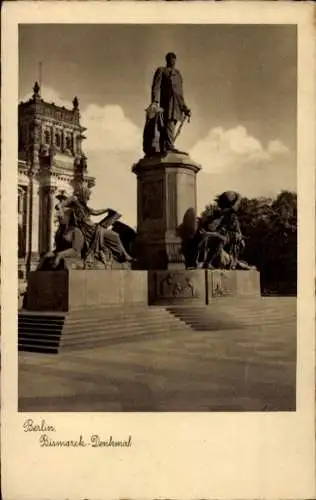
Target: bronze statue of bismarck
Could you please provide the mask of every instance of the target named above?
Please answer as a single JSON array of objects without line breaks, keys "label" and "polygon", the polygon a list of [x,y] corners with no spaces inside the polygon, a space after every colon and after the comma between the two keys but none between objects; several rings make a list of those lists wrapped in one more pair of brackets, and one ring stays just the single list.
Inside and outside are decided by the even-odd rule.
[{"label": "bronze statue of bismarck", "polygon": [[164,154],[170,152],[182,153],[175,148],[176,126],[178,122],[183,123],[186,117],[190,117],[191,113],[185,102],[183,94],[183,80],[180,71],[175,67],[176,61],[176,55],[171,52],[166,55],[166,65],[162,67],[158,67],[154,74],[151,92],[151,104],[147,110],[147,117],[144,132],[144,139],[143,144],[145,154],[149,155],[154,154]]}]

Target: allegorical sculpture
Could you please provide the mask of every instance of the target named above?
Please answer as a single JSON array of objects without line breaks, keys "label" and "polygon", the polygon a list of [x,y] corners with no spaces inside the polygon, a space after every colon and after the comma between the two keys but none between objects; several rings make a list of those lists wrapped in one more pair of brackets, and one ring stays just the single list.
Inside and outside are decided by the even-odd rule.
[{"label": "allegorical sculpture", "polygon": [[[186,118],[190,118],[191,113],[185,102],[183,95],[183,80],[180,71],[175,67],[176,61],[176,55],[170,52],[166,56],[166,66],[157,68],[154,74],[151,93],[151,103],[149,107],[146,111],[146,122],[143,137],[143,147],[144,153],[148,156],[159,155],[163,155],[169,152],[184,153],[175,149],[175,139],[179,134]],[[179,121],[180,124],[176,132],[176,126]]]},{"label": "allegorical sculpture", "polygon": [[[132,229],[117,220],[122,216],[112,209],[93,210],[89,207],[90,189],[84,183],[76,186],[73,196],[59,198],[59,203],[56,207],[56,212],[59,224],[55,237],[55,248],[53,252],[46,254],[38,270],[64,268],[66,259],[77,259],[83,268],[89,267],[89,262],[92,266],[97,261],[101,262],[107,270],[112,265],[112,258],[120,263],[132,262],[133,258],[128,252],[126,247],[130,250],[134,238],[136,234]],[[103,215],[107,216],[98,224],[92,221],[91,216]],[[123,245],[120,235],[121,234],[125,244]]]},{"label": "allegorical sculpture", "polygon": [[183,252],[187,268],[230,269],[239,269],[248,270],[253,268],[240,259],[240,254],[245,245],[244,238],[242,234],[238,217],[238,210],[240,205],[241,197],[237,192],[229,191],[221,194],[217,199],[217,206],[211,215],[204,219],[200,219],[196,231],[183,242]]}]

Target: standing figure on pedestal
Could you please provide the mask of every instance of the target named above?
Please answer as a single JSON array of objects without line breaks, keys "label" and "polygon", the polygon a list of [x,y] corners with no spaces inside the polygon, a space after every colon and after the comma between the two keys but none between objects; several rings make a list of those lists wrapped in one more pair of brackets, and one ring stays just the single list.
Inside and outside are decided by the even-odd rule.
[{"label": "standing figure on pedestal", "polygon": [[190,117],[191,113],[185,102],[183,95],[183,81],[182,76],[179,70],[175,68],[176,56],[173,52],[166,55],[166,66],[158,68],[155,72],[153,79],[151,97],[152,102],[147,111],[147,117],[144,132],[144,152],[148,155],[157,153],[164,154],[168,152],[173,152],[184,153],[175,149],[176,129],[177,121],[183,123],[186,117]]}]

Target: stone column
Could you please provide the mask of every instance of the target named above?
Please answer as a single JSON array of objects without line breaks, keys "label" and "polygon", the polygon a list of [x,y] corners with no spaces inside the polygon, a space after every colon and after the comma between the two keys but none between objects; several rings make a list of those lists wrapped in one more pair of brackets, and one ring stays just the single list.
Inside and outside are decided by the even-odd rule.
[{"label": "stone column", "polygon": [[196,208],[196,175],[201,167],[187,155],[170,153],[163,157],[144,158],[134,165],[132,170],[137,176],[137,255],[137,261],[140,269],[184,269],[184,258],[181,251],[182,236],[181,232],[189,219],[195,226]]},{"label": "stone column", "polygon": [[64,127],[61,132],[61,148],[62,152],[65,152],[66,148],[66,140]]},{"label": "stone column", "polygon": [[37,260],[39,257],[39,230],[40,218],[39,195],[39,186],[38,182],[35,178],[34,181],[33,197],[32,204],[33,219],[32,232],[32,255],[34,260]]},{"label": "stone column", "polygon": [[53,249],[54,243],[54,214],[56,186],[43,186],[40,190],[40,245],[40,250],[41,254],[47,253]]},{"label": "stone column", "polygon": [[54,186],[50,186],[47,188],[48,200],[48,229],[47,227],[48,233],[48,251],[52,251],[54,246],[54,237],[55,233],[54,228],[55,206],[55,196],[57,188]]},{"label": "stone column", "polygon": [[18,252],[19,258],[25,258],[27,251],[26,243],[27,231],[27,187],[18,185],[18,224],[19,228],[18,241]]},{"label": "stone column", "polygon": [[[38,165],[32,164],[29,168],[29,181],[28,192],[27,215],[28,215],[27,220],[27,265],[26,263],[27,274],[32,268],[32,262],[34,259],[33,249],[34,249],[33,243],[34,229],[33,227],[36,222],[36,214],[34,214],[34,185],[36,176],[38,172]],[[36,239],[35,242],[36,245]]]}]

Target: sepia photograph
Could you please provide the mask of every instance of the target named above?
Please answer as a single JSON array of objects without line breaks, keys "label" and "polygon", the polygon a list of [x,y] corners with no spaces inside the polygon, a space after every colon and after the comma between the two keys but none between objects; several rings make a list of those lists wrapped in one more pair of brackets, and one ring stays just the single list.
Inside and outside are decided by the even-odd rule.
[{"label": "sepia photograph", "polygon": [[313,7],[307,3],[265,2],[114,2],[7,2],[2,10],[1,107],[1,488],[3,497],[29,500],[130,499],[263,499],[315,498],[315,78]]},{"label": "sepia photograph", "polygon": [[20,412],[273,412],[296,411],[297,303],[297,25],[221,24],[21,24],[18,29],[19,72],[18,135],[18,408]]}]

